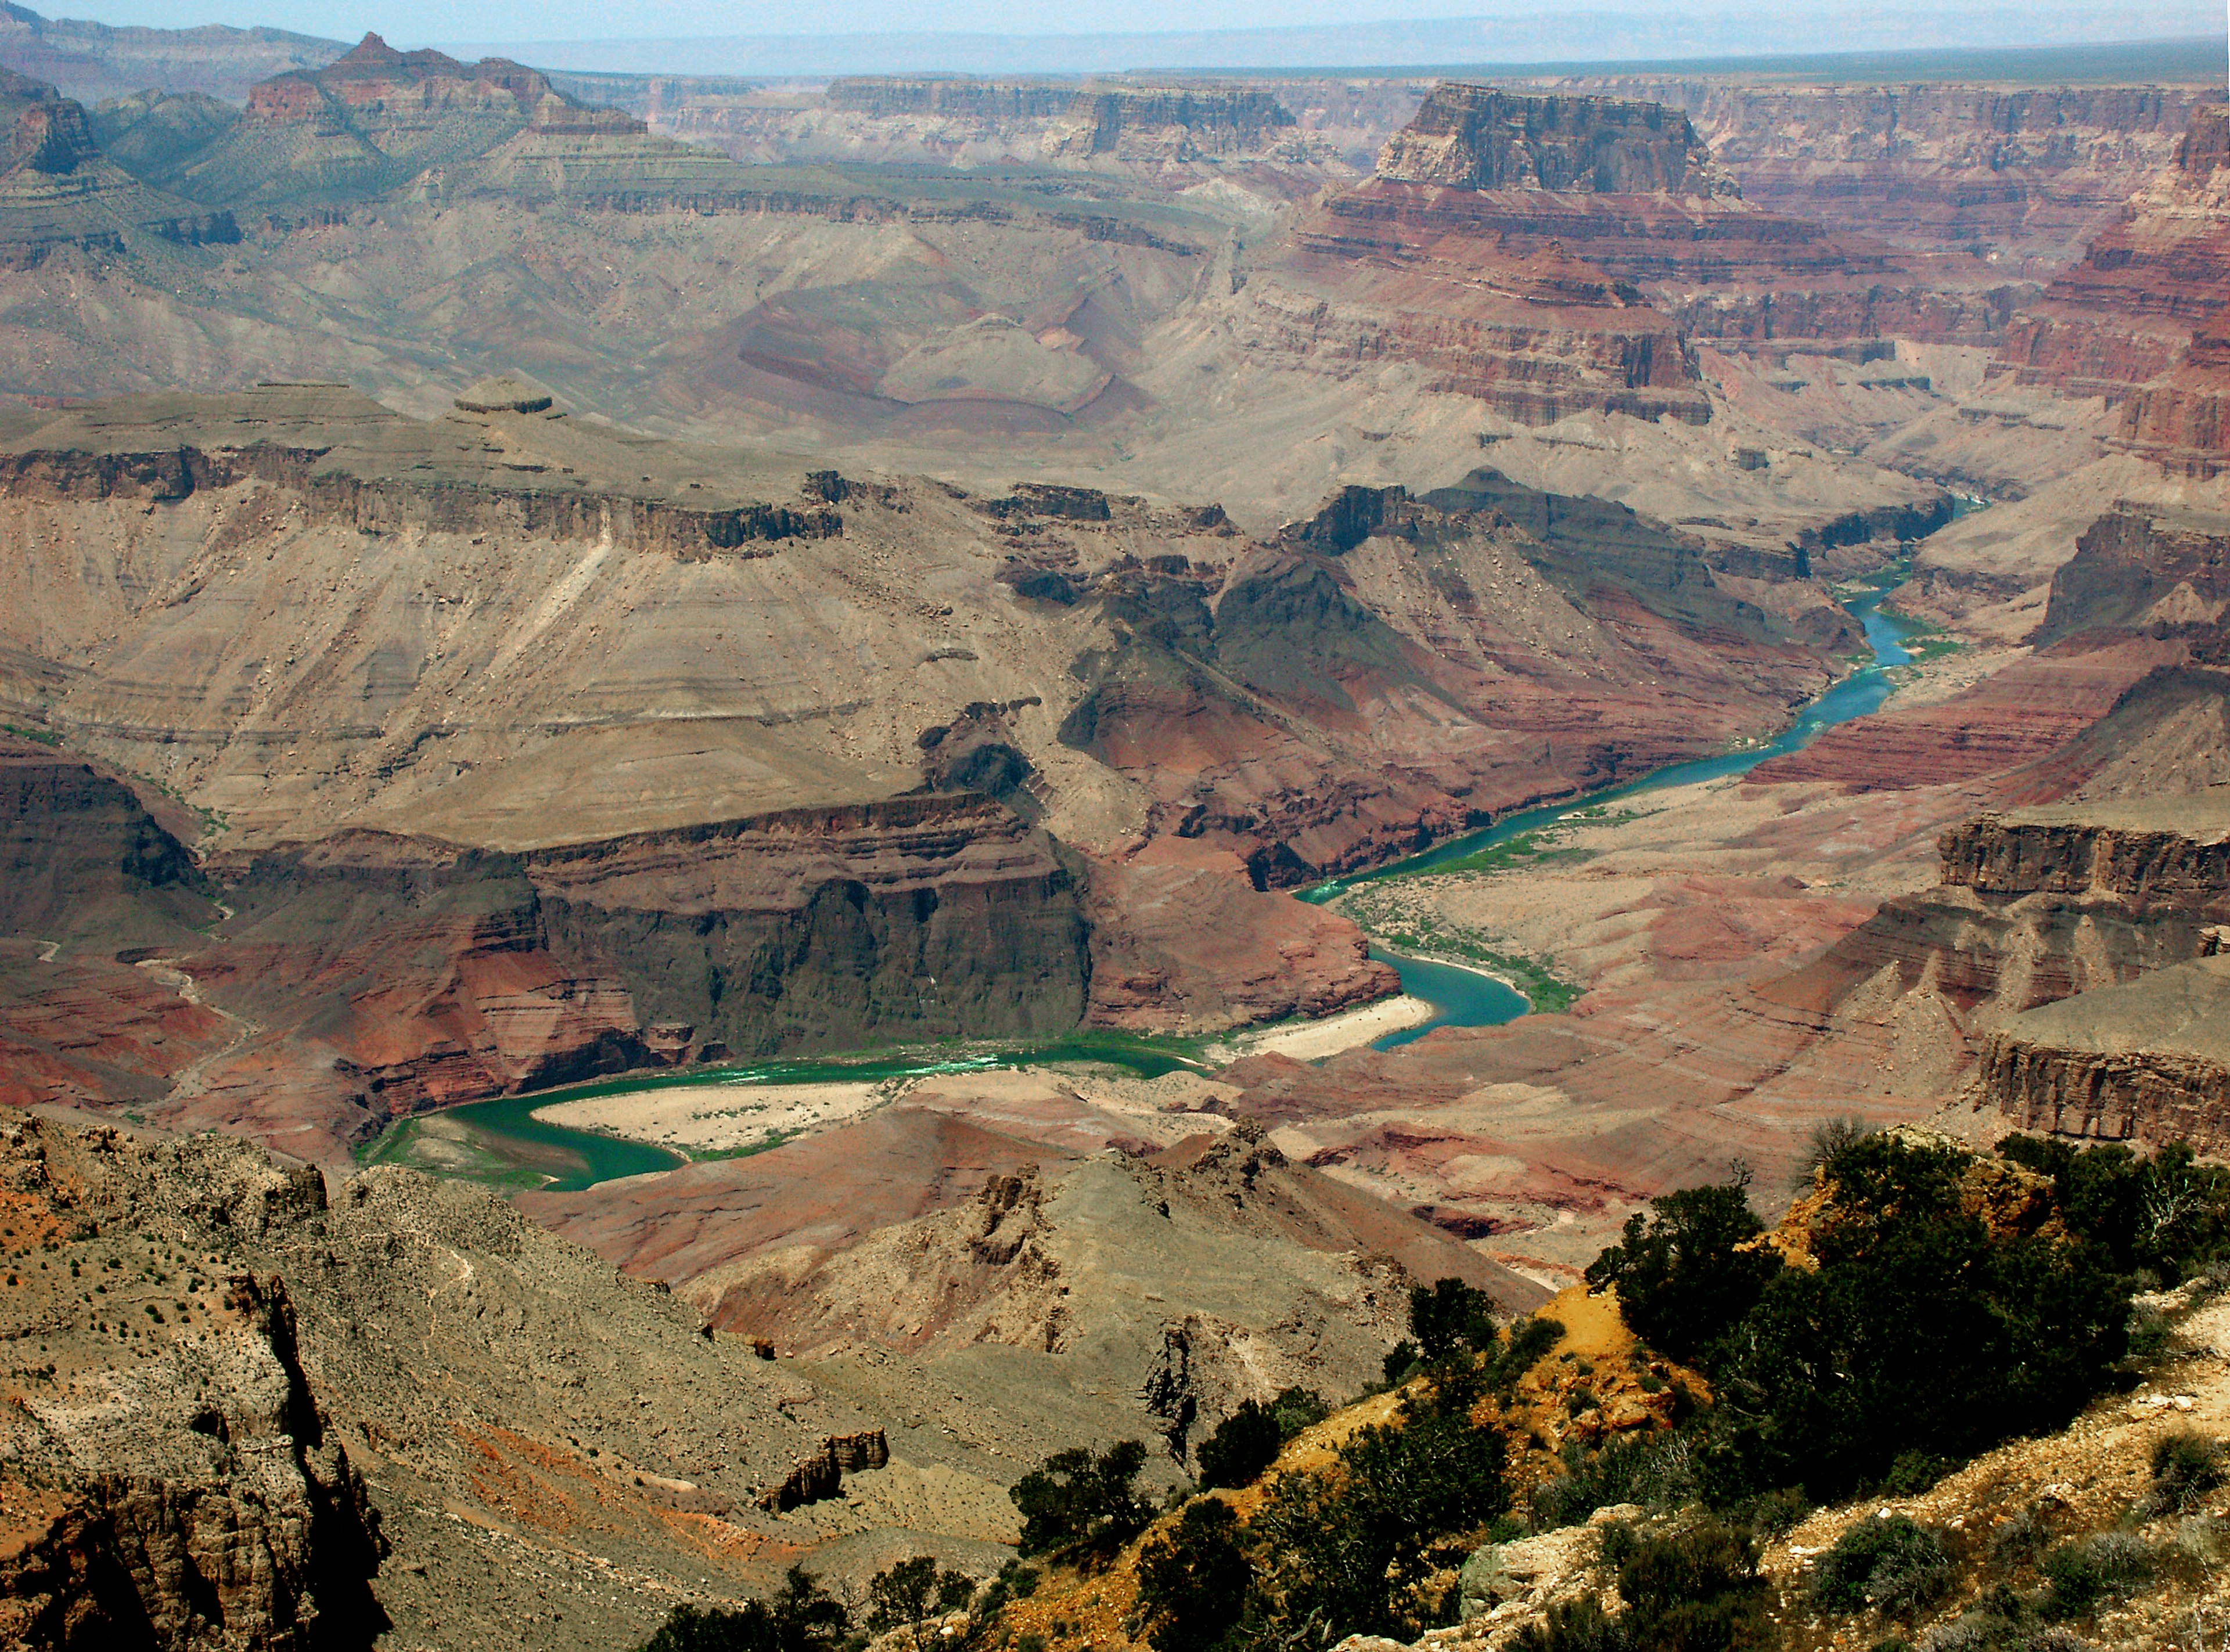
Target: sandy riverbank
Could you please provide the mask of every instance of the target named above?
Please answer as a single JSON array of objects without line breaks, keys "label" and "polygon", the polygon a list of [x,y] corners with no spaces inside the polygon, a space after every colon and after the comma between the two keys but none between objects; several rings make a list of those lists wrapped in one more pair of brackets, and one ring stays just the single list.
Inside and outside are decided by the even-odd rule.
[{"label": "sandy riverbank", "polygon": [[554,1103],[534,1110],[535,1119],[567,1128],[601,1132],[674,1148],[683,1153],[730,1151],[760,1145],[773,1138],[849,1121],[887,1100],[902,1079],[873,1083],[853,1081],[787,1084],[742,1083],[674,1086]]},{"label": "sandy riverbank", "polygon": [[1402,994],[1313,1021],[1280,1025],[1273,1028],[1236,1034],[1202,1051],[1211,1060],[1228,1062],[1259,1054],[1274,1053],[1308,1062],[1365,1045],[1389,1033],[1420,1025],[1436,1013],[1433,1006],[1421,999]]}]

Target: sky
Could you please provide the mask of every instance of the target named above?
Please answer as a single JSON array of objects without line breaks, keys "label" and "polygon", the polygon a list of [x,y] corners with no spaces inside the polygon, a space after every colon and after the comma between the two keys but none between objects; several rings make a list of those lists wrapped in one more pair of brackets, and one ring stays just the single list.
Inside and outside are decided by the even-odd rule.
[{"label": "sky", "polygon": [[[29,0],[43,15],[170,28],[208,22],[273,26],[342,40],[376,29],[398,46],[468,42],[674,39],[699,36],[939,32],[1039,35],[1271,29],[1509,15],[1548,21],[1581,10],[1538,0]],[[1956,0],[1925,9],[1931,25],[1963,38],[1944,43],[1996,45],[2033,41],[2122,40],[2218,33],[2224,28],[2222,0],[2031,0],[2025,4]],[[1590,0],[1598,24],[1589,38],[1605,38],[1603,13],[1638,13],[1653,31],[1689,20],[1703,30],[1757,39],[1760,52],[1842,49],[1825,17],[1862,9],[1795,0]]]}]

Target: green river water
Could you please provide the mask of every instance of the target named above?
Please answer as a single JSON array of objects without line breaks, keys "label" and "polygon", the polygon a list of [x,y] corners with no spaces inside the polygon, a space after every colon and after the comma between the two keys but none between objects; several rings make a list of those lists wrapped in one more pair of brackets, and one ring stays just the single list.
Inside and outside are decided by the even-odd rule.
[{"label": "green river water", "polygon": [[[975,1045],[887,1054],[780,1059],[747,1064],[616,1077],[530,1095],[503,1097],[400,1122],[366,1151],[366,1162],[403,1161],[505,1186],[576,1191],[611,1179],[667,1171],[686,1161],[680,1155],[651,1145],[558,1126],[532,1117],[535,1111],[559,1101],[690,1087],[862,1081],[964,1070],[1086,1063],[1117,1065],[1149,1078],[1196,1063],[1183,1043],[1080,1033],[1062,1039],[1013,1047]],[[1892,690],[1887,670],[1912,658],[1902,646],[1907,628],[1879,611],[1881,591],[1853,596],[1846,605],[1862,626],[1875,658],[1806,707],[1781,737],[1754,749],[1668,767],[1640,780],[1559,805],[1511,815],[1486,830],[1445,841],[1406,859],[1301,892],[1300,898],[1320,903],[1359,882],[1430,870],[1590,807],[1634,794],[1742,773],[1774,755],[1800,749],[1829,727],[1878,710]],[[1380,1039],[1376,1048],[1391,1048],[1441,1026],[1498,1025],[1526,1012],[1527,1000],[1501,981],[1475,971],[1375,949],[1401,976],[1405,991],[1434,1005],[1431,1020]]]}]

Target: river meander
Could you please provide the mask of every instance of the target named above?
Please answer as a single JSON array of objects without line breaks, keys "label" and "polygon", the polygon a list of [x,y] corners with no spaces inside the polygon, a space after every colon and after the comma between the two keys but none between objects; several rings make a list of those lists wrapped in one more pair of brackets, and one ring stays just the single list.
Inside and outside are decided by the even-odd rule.
[{"label": "river meander", "polygon": [[[646,1143],[558,1126],[532,1116],[555,1102],[669,1088],[864,1081],[970,1070],[1089,1062],[1118,1065],[1150,1078],[1188,1064],[1181,1057],[1150,1046],[1083,1034],[1045,1044],[957,1056],[916,1052],[888,1057],[798,1058],[648,1075],[628,1075],[530,1095],[502,1097],[403,1122],[381,1138],[366,1157],[437,1166],[423,1149],[439,1144],[454,1173],[508,1186],[577,1191],[601,1181],[670,1169],[685,1161],[678,1154]],[[1902,645],[1908,628],[1879,611],[1883,592],[1869,590],[1845,603],[1861,625],[1874,657],[1806,707],[1780,737],[1754,748],[1671,766],[1645,777],[1557,805],[1524,811],[1396,862],[1302,891],[1299,898],[1321,903],[1363,881],[1431,871],[1566,818],[1641,793],[1738,775],[1776,755],[1800,749],[1827,729],[1879,710],[1893,689],[1888,670],[1912,659]],[[1380,1038],[1374,1048],[1390,1049],[1444,1025],[1497,1025],[1525,1012],[1528,1000],[1505,983],[1481,971],[1373,949],[1398,972],[1405,991],[1434,1006],[1432,1019]]]}]

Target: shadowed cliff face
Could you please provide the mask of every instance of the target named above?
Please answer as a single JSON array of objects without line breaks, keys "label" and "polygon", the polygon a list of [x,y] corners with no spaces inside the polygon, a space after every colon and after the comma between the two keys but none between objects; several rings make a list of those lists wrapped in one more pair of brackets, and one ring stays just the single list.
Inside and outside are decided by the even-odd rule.
[{"label": "shadowed cliff face", "polygon": [[372,1134],[391,1116],[435,1105],[687,1059],[859,1047],[936,1036],[1049,1036],[1082,1019],[1090,968],[1081,896],[1048,840],[988,800],[961,796],[786,814],[520,854],[475,851],[385,834],[358,833],[279,850],[224,868],[237,916],[185,966],[217,1000],[267,1029],[235,1068],[211,1074],[209,1095],[189,1109],[277,1106],[244,1092],[261,1057],[274,1085],[348,1140]]},{"label": "shadowed cliff face", "polygon": [[[210,886],[187,848],[121,778],[35,744],[0,736],[0,934],[93,937],[100,945],[113,947],[173,938],[215,918]],[[171,808],[171,826],[184,829],[184,812]]]}]

